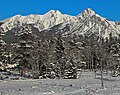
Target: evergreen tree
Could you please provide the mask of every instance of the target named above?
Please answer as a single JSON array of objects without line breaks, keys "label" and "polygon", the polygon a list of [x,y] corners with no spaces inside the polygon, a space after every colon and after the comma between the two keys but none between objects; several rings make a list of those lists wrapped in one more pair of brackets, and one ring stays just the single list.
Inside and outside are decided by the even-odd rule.
[{"label": "evergreen tree", "polygon": [[59,33],[57,38],[56,36],[55,43],[56,41],[55,46],[55,63],[54,61],[55,66],[54,70],[57,78],[63,78],[64,73],[65,61],[65,50],[64,52],[65,48],[63,43],[62,34],[60,33]]},{"label": "evergreen tree", "polygon": [[29,25],[26,25],[20,28],[22,29],[16,34],[18,38],[18,42],[19,42],[17,46],[18,50],[17,48],[17,52],[19,56],[18,58],[20,59],[19,64],[19,70],[21,75],[23,76],[24,73],[27,69],[27,72],[30,72],[31,70],[32,73],[33,78],[35,75],[35,71],[33,70],[37,70],[35,66],[35,63],[37,67],[37,65],[35,61],[37,59],[34,59],[35,54],[36,55],[34,50],[36,37],[37,36],[33,35],[31,29]]},{"label": "evergreen tree", "polygon": [[1,25],[4,23],[0,22],[0,63],[1,70],[4,70],[3,65],[4,67],[6,59],[5,52],[5,41],[4,43],[2,36],[3,38],[3,27],[2,29]]}]

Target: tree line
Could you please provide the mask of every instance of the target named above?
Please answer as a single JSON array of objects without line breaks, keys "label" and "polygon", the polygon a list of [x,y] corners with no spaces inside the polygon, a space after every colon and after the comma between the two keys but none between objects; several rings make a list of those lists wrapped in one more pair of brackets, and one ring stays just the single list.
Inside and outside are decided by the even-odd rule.
[{"label": "tree line", "polygon": [[[2,35],[0,35],[0,65],[2,69],[2,66],[8,66],[7,64],[11,65],[9,64],[16,65],[12,67],[14,68],[5,68],[2,70],[17,70],[20,74],[22,76],[26,75],[31,77],[34,78],[46,78],[55,79],[53,78],[61,79],[59,78],[66,79],[75,79],[80,77],[80,76],[79,72],[86,71],[84,70],[94,71],[96,75],[96,71],[100,71],[102,76],[103,71],[109,72],[110,70],[113,75],[118,69],[119,71],[120,61],[120,35],[118,35],[118,37],[113,36],[111,32],[108,38],[104,38],[95,34],[87,35],[74,35],[76,34],[66,36],[61,32],[63,31],[58,31],[58,33],[53,33],[49,38],[47,33],[41,34],[42,35],[40,38],[35,34],[33,32],[30,26],[28,25],[24,25],[16,32],[17,42],[18,43],[4,44],[3,45]],[[1,31],[0,34],[2,34]]]}]

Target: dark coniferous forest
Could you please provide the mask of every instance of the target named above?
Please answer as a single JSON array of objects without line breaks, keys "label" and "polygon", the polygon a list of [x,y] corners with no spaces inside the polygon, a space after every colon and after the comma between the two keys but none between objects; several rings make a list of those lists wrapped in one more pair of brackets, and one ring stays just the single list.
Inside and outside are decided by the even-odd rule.
[{"label": "dark coniferous forest", "polygon": [[96,77],[96,72],[101,72],[101,78],[104,71],[105,72],[111,72],[111,76],[118,76],[120,73],[120,34],[118,37],[114,36],[113,36],[112,32],[108,35],[110,36],[105,38],[99,35],[99,36],[94,33],[88,36],[89,35],[75,35],[77,34],[71,35],[66,35],[61,31],[60,30],[56,32],[51,32],[51,34],[48,32],[44,32],[39,33],[39,37],[33,30],[30,25],[22,25],[22,27],[17,26],[19,27],[16,28],[20,28],[15,31],[15,42],[9,43],[4,41],[4,36],[2,32],[2,26],[0,29],[0,72],[6,72],[9,74],[19,74],[19,76],[36,79],[76,79],[81,77],[83,71],[84,72],[89,71],[94,72]]}]

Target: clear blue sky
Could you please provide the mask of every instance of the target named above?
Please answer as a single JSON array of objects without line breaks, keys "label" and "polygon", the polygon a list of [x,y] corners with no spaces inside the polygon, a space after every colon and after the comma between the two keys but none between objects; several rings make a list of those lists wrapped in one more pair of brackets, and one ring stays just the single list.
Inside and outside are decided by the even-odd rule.
[{"label": "clear blue sky", "polygon": [[1,0],[0,3],[0,20],[13,16],[17,14],[25,15],[34,14],[43,14],[50,10],[58,10],[65,14],[73,15],[77,15],[78,14],[87,8],[92,8],[94,11],[102,16],[103,16],[111,20],[118,21],[120,21],[120,0]]}]

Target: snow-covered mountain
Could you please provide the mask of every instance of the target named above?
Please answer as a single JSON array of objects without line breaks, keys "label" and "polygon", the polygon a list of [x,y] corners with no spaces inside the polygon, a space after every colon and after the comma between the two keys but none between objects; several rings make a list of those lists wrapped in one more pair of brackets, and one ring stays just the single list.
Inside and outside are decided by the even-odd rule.
[{"label": "snow-covered mountain", "polygon": [[77,23],[76,21],[71,30],[72,35],[73,34],[85,34],[89,35],[95,33],[101,35],[105,38],[109,36],[110,32],[111,33],[115,36],[117,36],[118,32],[119,34],[120,32],[119,28],[120,29],[119,25],[112,21],[110,21],[107,19],[103,17],[102,17],[94,12],[94,11],[89,8],[88,9],[84,11],[80,14],[77,16],[78,20]]},{"label": "snow-covered mountain", "polygon": [[4,24],[2,26],[5,32],[12,29],[13,28],[19,26],[17,25],[32,24],[35,25],[33,26],[39,29],[40,30],[46,29],[55,25],[65,22],[75,22],[76,18],[75,16],[70,16],[65,14],[61,14],[58,10],[50,10],[49,12],[43,15],[33,15],[33,14],[26,16],[17,15],[5,20],[3,20]]},{"label": "snow-covered mountain", "polygon": [[17,15],[2,21],[4,24],[2,25],[4,32],[10,31],[16,27],[21,26],[25,24],[31,24],[32,26],[36,28],[40,31],[48,31],[46,32],[54,31],[56,32],[61,31],[65,34],[81,34],[90,35],[94,33],[99,34],[97,35],[102,35],[104,37],[108,37],[111,32],[114,36],[118,36],[116,35],[120,34],[120,24],[116,22],[110,21],[107,19],[95,13],[92,9],[89,8],[83,11],[83,12],[76,16],[72,16],[65,14],[63,14],[56,10],[52,10],[47,13],[43,15],[33,15],[33,14],[26,16]]}]

